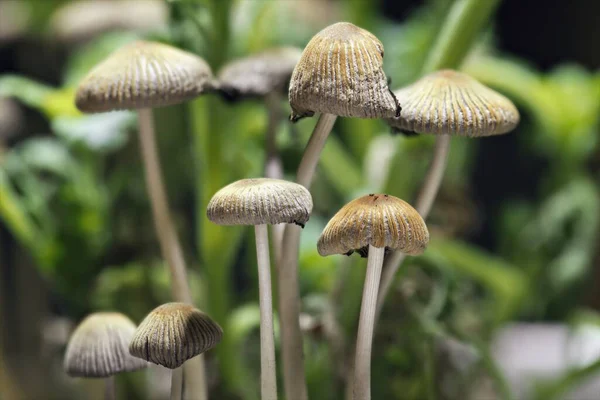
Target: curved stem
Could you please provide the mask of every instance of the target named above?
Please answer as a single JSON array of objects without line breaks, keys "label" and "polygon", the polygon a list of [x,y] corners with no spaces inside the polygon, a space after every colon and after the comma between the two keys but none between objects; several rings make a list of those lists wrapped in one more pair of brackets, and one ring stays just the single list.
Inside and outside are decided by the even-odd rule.
[{"label": "curved stem", "polygon": [[171,374],[171,381],[170,400],[183,400],[183,367],[172,369]]},{"label": "curved stem", "polygon": [[107,400],[116,400],[116,388],[115,377],[114,375],[105,378],[105,392],[104,399]]},{"label": "curved stem", "polygon": [[[302,337],[299,325],[300,302],[298,278],[298,257],[301,228],[294,225],[286,225],[282,241],[282,253],[278,268],[278,293],[283,365],[284,385],[287,400],[307,400],[307,395],[302,344]],[[321,152],[330,133],[337,117],[330,114],[322,114],[319,119],[308,142],[297,172],[297,183],[309,188],[312,181]]]},{"label": "curved stem", "polygon": [[260,316],[261,362],[261,399],[266,400],[277,400],[276,366],[274,342],[273,317],[271,285],[270,262],[269,251],[268,230],[267,225],[255,225],[255,233],[258,269]]},{"label": "curved stem", "polygon": [[[451,135],[439,135],[436,140],[432,162],[428,171],[420,193],[415,203],[415,207],[425,221],[426,220],[439,189],[444,173],[446,167],[450,144]],[[386,297],[390,289],[395,276],[398,270],[405,258],[405,254],[395,251],[386,258],[381,283],[377,307],[376,320],[378,319]]]},{"label": "curved stem", "polygon": [[371,356],[373,335],[378,291],[384,257],[385,248],[377,248],[369,245],[368,261],[364,286],[357,338],[354,375],[354,400],[371,400]]},{"label": "curved stem", "polygon": [[[182,249],[169,210],[168,200],[162,179],[160,161],[155,136],[152,109],[139,109],[138,113],[139,123],[139,136],[142,158],[144,166],[147,188],[150,200],[155,228],[162,254],[168,266],[171,276],[171,283],[172,297],[177,301],[192,304],[193,302],[187,279],[186,267]],[[207,390],[205,382],[203,357],[198,357],[198,361],[188,362],[186,368],[195,378],[187,380],[190,384],[190,390],[199,399],[205,399]]]}]

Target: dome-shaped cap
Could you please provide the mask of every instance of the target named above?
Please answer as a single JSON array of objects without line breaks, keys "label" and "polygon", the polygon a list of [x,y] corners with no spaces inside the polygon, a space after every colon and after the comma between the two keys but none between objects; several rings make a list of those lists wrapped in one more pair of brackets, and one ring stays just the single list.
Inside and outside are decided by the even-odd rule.
[{"label": "dome-shaped cap", "polygon": [[106,377],[122,372],[139,370],[148,366],[146,362],[130,355],[128,349],[129,343],[134,334],[136,327],[134,323],[124,315],[119,313],[112,313],[103,312],[91,314],[84,319],[72,334],[67,347],[64,360],[64,369],[70,376],[91,377]]},{"label": "dome-shaped cap", "polygon": [[312,198],[309,191],[303,186],[289,181],[267,178],[257,178],[253,179],[243,179],[235,182],[219,190],[210,201],[207,208],[207,216],[213,222],[220,225],[252,225],[290,223],[294,223],[303,227],[308,220],[313,207]]},{"label": "dome-shaped cap", "polygon": [[212,73],[207,63],[200,57],[165,44],[141,41],[136,41],[117,50],[92,70],[79,85],[76,95],[76,107],[84,112],[101,112],[113,110],[148,108],[160,107],[180,103],[195,97],[212,88]]},{"label": "dome-shaped cap", "polygon": [[369,244],[375,247],[397,250],[410,255],[418,255],[424,251],[429,241],[429,232],[423,219],[413,207],[404,201],[396,197],[383,194],[370,194],[351,201],[339,210],[326,226],[318,241],[318,251],[320,255],[344,254],[349,255],[356,251],[360,253],[364,258],[367,254]]},{"label": "dome-shaped cap", "polygon": [[220,326],[207,315],[190,305],[182,303],[167,303],[156,308],[148,314],[137,329],[129,346],[129,352],[134,356],[171,369],[175,369],[182,365],[185,361],[213,348],[220,342],[223,332]]},{"label": "dome-shaped cap", "polygon": [[285,91],[293,71],[303,51],[293,47],[280,47],[266,50],[250,56],[230,62],[219,72],[219,89],[225,97],[232,100],[241,97],[261,97],[275,91]]},{"label": "dome-shaped cap", "polygon": [[395,92],[396,96],[403,106],[402,113],[399,117],[387,120],[389,124],[394,128],[404,131],[431,134],[445,134],[476,137],[495,135],[509,132],[515,128],[520,119],[518,110],[510,100],[465,74],[450,70],[441,70],[428,75],[408,86]]},{"label": "dome-shaped cap", "polygon": [[371,33],[350,23],[340,22],[327,27],[313,37],[307,45],[292,75],[289,91],[289,99],[292,110],[292,121],[305,116],[311,116],[315,113],[327,113],[345,117],[374,118],[390,118],[400,115],[400,105],[388,87],[388,82],[382,67],[384,50],[382,43]]}]

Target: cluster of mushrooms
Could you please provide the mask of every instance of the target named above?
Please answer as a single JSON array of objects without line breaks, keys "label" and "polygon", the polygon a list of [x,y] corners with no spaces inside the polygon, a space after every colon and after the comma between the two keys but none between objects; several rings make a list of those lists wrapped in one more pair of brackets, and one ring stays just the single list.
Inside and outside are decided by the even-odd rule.
[{"label": "cluster of mushrooms", "polygon": [[[386,268],[382,279],[383,259],[401,260],[404,255],[420,255],[428,245],[429,235],[425,220],[444,171],[450,135],[477,137],[507,133],[520,121],[518,111],[509,100],[464,74],[449,70],[437,71],[396,92],[390,91],[383,67],[384,46],[374,35],[350,23],[342,22],[331,25],[314,36],[303,51],[291,48],[278,48],[235,61],[224,68],[215,80],[207,63],[197,56],[163,44],[139,41],[119,49],[89,73],[78,89],[75,103],[80,110],[90,113],[124,109],[137,110],[139,117],[139,136],[156,231],[164,258],[171,273],[174,303],[163,305],[151,312],[136,330],[132,322],[121,314],[95,314],[87,318],[73,334],[65,359],[65,368],[71,375],[104,377],[144,367],[148,361],[173,369],[172,400],[181,398],[181,374],[176,372],[184,362],[216,345],[222,336],[222,329],[205,314],[193,307],[186,275],[185,259],[172,221],[161,175],[152,117],[152,108],[180,103],[206,93],[217,92],[229,100],[261,97],[269,110],[265,157],[265,177],[237,181],[219,190],[208,203],[207,216],[210,221],[222,225],[253,225],[255,229],[259,284],[261,359],[261,399],[277,399],[276,363],[273,324],[270,247],[274,250],[278,283],[279,317],[281,327],[284,388],[287,400],[307,400],[299,322],[298,253],[300,234],[312,211],[310,188],[322,149],[337,117],[381,118],[401,132],[443,135],[436,151],[418,209],[400,199],[386,194],[367,194],[348,203],[329,221],[317,243],[318,253],[323,256],[356,253],[368,258],[357,337],[353,383],[354,400],[370,399],[370,370],[372,339],[378,311],[389,285],[383,278],[394,267]],[[295,183],[284,180],[275,140],[275,128],[281,117],[280,100],[288,87],[292,121],[319,113],[319,118],[299,166]],[[191,398],[206,399],[205,383]],[[204,376],[193,376],[192,380],[204,381]],[[272,225],[272,244],[267,225]]]}]

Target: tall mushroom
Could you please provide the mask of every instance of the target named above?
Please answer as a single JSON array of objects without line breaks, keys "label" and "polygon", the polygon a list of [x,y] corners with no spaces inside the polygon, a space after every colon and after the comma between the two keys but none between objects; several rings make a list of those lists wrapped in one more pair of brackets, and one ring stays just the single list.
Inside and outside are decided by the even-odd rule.
[{"label": "tall mushroom", "polygon": [[182,382],[183,376],[181,367],[186,361],[211,349],[219,343],[223,334],[222,328],[207,315],[189,304],[181,303],[167,303],[156,308],[147,315],[135,332],[128,347],[131,355],[153,363],[161,365],[172,370],[171,400],[182,400]]},{"label": "tall mushroom", "polygon": [[216,193],[208,204],[207,215],[210,220],[221,225],[254,225],[258,263],[260,313],[261,317],[260,335],[261,339],[261,400],[273,400],[277,398],[275,349],[274,351],[272,304],[269,250],[267,224],[273,225],[285,223],[298,225],[302,228],[309,219],[313,204],[309,191],[301,185],[281,180],[265,178],[237,180]]},{"label": "tall mushroom", "polygon": [[355,252],[368,259],[359,323],[356,346],[353,391],[355,400],[370,400],[370,371],[372,342],[378,291],[385,250],[397,250],[410,255],[418,255],[424,251],[429,241],[429,233],[424,221],[417,211],[401,199],[384,194],[371,194],[354,200],[342,207],[328,223],[318,241],[318,253],[323,256],[338,254],[350,255]]},{"label": "tall mushroom", "polygon": [[[432,162],[419,195],[416,201],[416,208],[423,218],[427,218],[445,171],[451,136],[464,136],[475,138],[509,133],[518,125],[520,117],[517,109],[509,99],[480,83],[466,74],[450,70],[442,70],[427,75],[416,82],[394,92],[403,105],[402,116],[387,120],[392,127],[403,131],[439,135]],[[385,262],[378,302],[378,310],[380,310],[396,273],[404,258],[404,254],[396,251]]]},{"label": "tall mushroom", "polygon": [[[388,87],[388,82],[382,67],[384,50],[382,43],[371,33],[350,23],[340,22],[327,27],[314,36],[307,45],[292,75],[289,91],[292,121],[319,113],[321,114],[307,145],[298,168],[296,182],[310,189],[320,154],[338,116],[365,118],[392,118],[400,115],[400,105]],[[282,254],[279,272],[279,304],[284,370],[284,378],[286,397],[291,400],[303,400],[307,399],[302,351],[302,339],[298,322],[300,305],[298,289],[298,254],[301,230],[288,226],[284,233]]]},{"label": "tall mushroom", "polygon": [[[170,270],[172,294],[174,300],[192,304],[192,299],[186,275],[186,267],[183,252],[169,209],[168,201],[161,175],[161,169],[155,137],[152,108],[161,107],[181,103],[213,89],[212,74],[209,66],[204,60],[192,54],[164,44],[142,41],[136,41],[119,49],[89,72],[79,85],[75,101],[77,108],[84,112],[93,113],[127,109],[137,110],[139,122],[139,137],[146,178],[146,183],[152,209],[155,228],[162,254]],[[205,398],[206,394],[203,359],[199,357],[195,366],[194,379],[189,381],[195,386],[196,395]]]},{"label": "tall mushroom", "polygon": [[69,376],[79,377],[106,378],[105,400],[115,400],[115,386],[114,375],[123,372],[133,371],[148,367],[147,363],[130,355],[128,351],[128,346],[136,328],[135,324],[125,315],[114,312],[99,312],[87,316],[74,331],[68,343],[64,359],[64,369]]}]

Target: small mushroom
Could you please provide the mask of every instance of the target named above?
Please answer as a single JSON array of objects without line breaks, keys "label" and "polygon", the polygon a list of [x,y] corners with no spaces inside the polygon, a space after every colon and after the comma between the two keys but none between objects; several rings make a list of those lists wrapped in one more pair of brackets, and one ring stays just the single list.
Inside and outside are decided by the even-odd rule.
[{"label": "small mushroom", "polygon": [[277,400],[276,369],[273,323],[269,248],[267,224],[273,225],[284,223],[289,224],[293,223],[302,227],[308,221],[312,208],[312,197],[306,188],[297,184],[281,180],[265,178],[245,179],[233,183],[223,188],[215,194],[208,204],[207,215],[211,221],[220,225],[254,225],[258,265],[259,287],[259,300],[261,320],[260,332],[261,340],[261,400]]},{"label": "small mushroom", "polygon": [[223,332],[220,326],[204,313],[188,304],[182,303],[167,303],[156,308],[147,315],[135,332],[129,346],[129,353],[134,356],[156,364],[161,365],[172,370],[171,400],[181,400],[182,386],[182,371],[180,367],[188,360],[213,348],[220,342]]},{"label": "small mushroom", "polygon": [[123,372],[135,371],[147,367],[147,363],[130,355],[128,351],[128,345],[137,327],[129,318],[122,314],[114,312],[102,312],[92,314],[85,318],[74,331],[68,343],[64,360],[64,369],[68,375],[76,377],[106,378],[106,399],[115,399],[115,388],[114,375]]},{"label": "small mushroom", "polygon": [[411,255],[421,254],[425,249],[429,240],[429,233],[424,221],[417,211],[404,201],[396,197],[383,194],[371,194],[354,200],[342,207],[328,223],[318,241],[317,247],[320,255],[344,254],[349,255],[356,251],[364,257],[368,256],[367,269],[363,292],[356,347],[353,391],[355,399],[366,400],[371,399],[370,380],[371,351],[378,292],[385,250],[396,250]]}]

